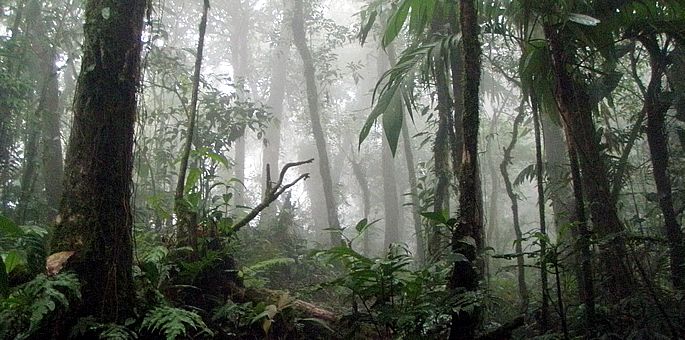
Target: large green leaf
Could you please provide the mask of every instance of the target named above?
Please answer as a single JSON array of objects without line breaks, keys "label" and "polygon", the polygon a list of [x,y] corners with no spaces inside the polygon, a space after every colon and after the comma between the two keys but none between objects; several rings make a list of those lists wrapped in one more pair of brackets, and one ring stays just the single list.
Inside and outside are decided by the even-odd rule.
[{"label": "large green leaf", "polygon": [[15,236],[15,237],[23,235],[24,233],[23,229],[17,225],[14,221],[4,216],[0,216],[0,231],[1,231],[5,233],[9,236]]},{"label": "large green leaf", "polygon": [[395,91],[385,112],[382,119],[384,132],[393,156],[395,156],[399,138],[403,124],[403,115],[402,95],[399,91]]}]

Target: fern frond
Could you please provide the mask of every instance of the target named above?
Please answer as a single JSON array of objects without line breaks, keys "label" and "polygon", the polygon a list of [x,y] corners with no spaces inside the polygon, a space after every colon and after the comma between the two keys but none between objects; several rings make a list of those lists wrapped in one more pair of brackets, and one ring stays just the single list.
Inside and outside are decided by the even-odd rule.
[{"label": "fern frond", "polygon": [[141,325],[141,330],[146,330],[152,332],[162,332],[168,340],[173,340],[180,335],[185,335],[190,328],[209,334],[210,336],[214,333],[208,328],[199,315],[191,311],[172,307],[159,307],[148,312]]}]

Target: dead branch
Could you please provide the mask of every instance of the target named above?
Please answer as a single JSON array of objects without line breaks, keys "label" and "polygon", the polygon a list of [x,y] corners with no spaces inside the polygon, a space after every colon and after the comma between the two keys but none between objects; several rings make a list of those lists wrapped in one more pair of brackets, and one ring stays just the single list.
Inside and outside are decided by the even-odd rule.
[{"label": "dead branch", "polygon": [[300,165],[313,163],[314,158],[308,160],[290,163],[287,163],[282,169],[279,175],[279,177],[276,183],[271,182],[270,174],[267,171],[267,180],[266,187],[267,189],[261,203],[255,207],[242,219],[233,226],[234,233],[238,231],[252,220],[263,210],[267,207],[274,201],[284,192],[300,181],[309,178],[309,173],[305,173],[301,175],[293,181],[287,184],[283,185],[284,178],[288,170],[292,167],[300,166]]}]

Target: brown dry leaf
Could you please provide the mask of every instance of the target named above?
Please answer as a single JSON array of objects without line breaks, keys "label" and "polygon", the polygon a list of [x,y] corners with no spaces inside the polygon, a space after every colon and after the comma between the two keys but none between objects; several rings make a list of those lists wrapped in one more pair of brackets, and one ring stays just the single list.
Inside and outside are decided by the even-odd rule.
[{"label": "brown dry leaf", "polygon": [[62,269],[67,260],[76,252],[74,251],[64,251],[49,255],[46,260],[46,271],[49,276],[55,275],[59,273]]}]

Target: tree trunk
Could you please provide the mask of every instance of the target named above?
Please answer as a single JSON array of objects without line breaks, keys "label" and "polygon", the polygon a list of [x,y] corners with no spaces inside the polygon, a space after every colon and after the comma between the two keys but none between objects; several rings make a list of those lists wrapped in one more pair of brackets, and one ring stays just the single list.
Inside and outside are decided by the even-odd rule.
[{"label": "tree trunk", "polygon": [[42,116],[42,163],[41,167],[44,184],[47,207],[45,219],[49,225],[53,224],[57,215],[59,206],[59,199],[62,194],[63,170],[63,162],[60,124],[61,111],[59,105],[59,88],[57,71],[55,63],[56,55],[53,49],[50,54],[49,65],[46,61],[46,82],[43,95],[44,100]]},{"label": "tree trunk", "polygon": [[549,42],[556,85],[554,91],[558,108],[563,120],[568,143],[575,149],[578,159],[585,193],[594,229],[600,241],[600,257],[607,277],[603,285],[608,302],[614,304],[629,296],[633,290],[634,281],[630,269],[623,260],[626,252],[624,237],[620,234],[625,230],[618,217],[615,200],[611,199],[608,176],[592,116],[592,107],[589,95],[573,78],[568,69],[571,57],[565,47],[564,39],[558,27],[547,25],[544,33]]},{"label": "tree trunk", "polygon": [[[482,275],[475,269],[477,259],[476,255],[483,247],[483,209],[478,157],[479,105],[479,92],[481,69],[481,49],[479,38],[478,18],[475,0],[460,0],[460,21],[464,51],[464,60],[465,70],[463,98],[464,108],[463,114],[464,140],[463,158],[460,170],[460,201],[458,225],[452,236],[452,252],[465,260],[455,261],[448,284],[449,288],[457,295],[460,291],[471,292],[478,290],[478,281]],[[478,307],[474,305],[471,312],[461,311],[453,312],[449,340],[466,339],[473,339],[479,320],[478,313]]]},{"label": "tree trunk", "polygon": [[518,140],[519,128],[523,120],[525,112],[524,105],[524,100],[519,107],[519,112],[515,118],[513,124],[512,133],[512,137],[508,146],[504,148],[503,160],[500,164],[500,171],[505,185],[505,189],[510,200],[513,219],[513,226],[516,239],[514,244],[514,248],[516,255],[519,299],[521,304],[521,309],[524,313],[527,309],[529,304],[529,296],[525,276],[525,262],[523,252],[523,235],[520,224],[519,215],[518,196],[514,191],[508,171],[508,166],[511,162],[512,158],[511,154]]},{"label": "tree trunk", "polygon": [[[546,200],[544,193],[544,188],[543,165],[540,121],[537,98],[533,92],[530,97],[532,109],[534,126],[535,149],[536,161],[536,177],[538,198],[537,202],[538,206],[539,224],[539,229],[542,236],[539,241],[540,243],[540,267],[541,289],[542,297],[540,309],[541,314],[540,321],[540,326],[542,333],[546,333],[549,328],[549,304],[547,266],[547,231],[545,213]],[[565,327],[565,321],[562,317],[562,323]]]},{"label": "tree trunk", "polygon": [[[284,18],[281,27],[281,33],[271,57],[271,76],[269,94],[267,105],[271,109],[272,117],[272,124],[265,130],[262,160],[264,174],[265,174],[267,163],[270,167],[272,176],[279,174],[279,162],[281,139],[281,123],[283,119],[284,109],[285,88],[286,84],[289,58],[290,54],[291,39],[290,25],[287,24],[289,18]],[[264,182],[266,175],[264,175],[262,181],[262,192],[265,192],[266,187]],[[284,9],[284,17],[289,14]],[[290,1],[285,1],[287,6]]]},{"label": "tree trunk", "polygon": [[667,62],[667,57],[665,52],[661,50],[656,37],[652,36],[646,36],[638,38],[650,54],[651,77],[647,90],[643,110],[647,116],[647,126],[646,130],[653,170],[653,174],[659,199],[659,203],[664,219],[664,232],[666,236],[670,253],[671,280],[675,289],[680,290],[685,289],[685,248],[683,244],[683,234],[674,209],[670,176],[668,171],[669,161],[669,155],[666,125],[666,113],[673,103],[662,100],[662,79],[666,70]]},{"label": "tree trunk", "polygon": [[416,174],[411,141],[408,130],[407,120],[403,119],[402,135],[405,158],[409,181],[412,212],[412,217],[414,228],[416,243],[416,247],[414,259],[418,269],[425,264],[426,253],[425,246],[425,240],[420,212],[421,212],[421,204],[418,195],[418,182]]},{"label": "tree trunk", "polygon": [[331,245],[338,246],[341,240],[339,220],[337,214],[337,207],[335,200],[329,160],[324,132],[321,121],[319,111],[319,102],[313,58],[307,44],[305,28],[305,19],[303,11],[303,0],[294,0],[294,6],[292,26],[293,42],[297,49],[301,57],[303,64],[309,113],[312,126],[312,130],[317,149],[319,168],[322,181],[326,208],[328,227],[331,231],[330,236]]},{"label": "tree trunk", "polygon": [[[140,76],[141,35],[147,2],[135,0],[88,0],[86,4],[82,66],[78,81],[74,105],[74,119],[66,160],[64,192],[60,208],[60,221],[55,228],[50,246],[52,252],[75,251],[66,268],[75,270],[81,282],[82,299],[72,316],[94,315],[98,322],[122,322],[132,316],[135,296],[132,274],[133,258],[131,236],[132,229],[131,196],[133,139],[137,106],[136,99]],[[54,338],[67,338],[68,334],[54,332]]]},{"label": "tree trunk", "polygon": [[385,229],[384,238],[384,248],[386,252],[389,249],[390,245],[401,241],[400,235],[401,227],[400,223],[401,219],[400,207],[397,192],[395,173],[394,159],[387,140],[383,138],[382,148],[383,196]]},{"label": "tree trunk", "polygon": [[188,115],[188,122],[186,140],[182,151],[176,188],[174,199],[174,211],[177,221],[176,225],[177,233],[177,240],[180,245],[196,248],[197,234],[197,213],[191,210],[189,206],[184,202],[185,190],[185,183],[191,149],[193,142],[195,130],[200,77],[203,55],[204,41],[207,23],[207,17],[210,5],[208,0],[204,0],[203,4],[201,21],[199,27],[199,36],[193,75],[192,81],[191,100]]}]

